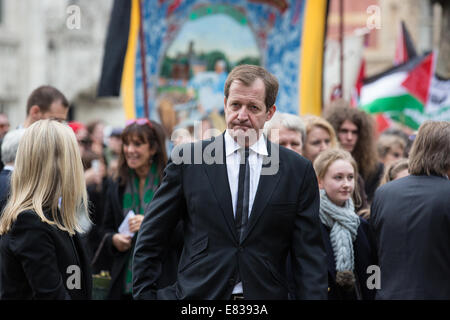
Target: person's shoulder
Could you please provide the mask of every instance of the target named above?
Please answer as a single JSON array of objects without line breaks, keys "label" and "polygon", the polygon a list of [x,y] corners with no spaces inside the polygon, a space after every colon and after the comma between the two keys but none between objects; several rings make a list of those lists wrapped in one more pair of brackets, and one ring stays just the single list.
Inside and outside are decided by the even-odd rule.
[{"label": "person's shoulder", "polygon": [[368,220],[367,220],[364,218],[360,216],[359,215],[359,219],[360,223],[359,226],[359,230],[362,230],[364,232],[368,232],[369,228],[369,224]]},{"label": "person's shoulder", "polygon": [[428,180],[430,183],[431,184],[439,185],[443,187],[444,188],[450,188],[450,179],[444,176],[431,175],[429,176],[423,176],[428,178],[424,178],[424,180]]},{"label": "person's shoulder", "polygon": [[[280,161],[291,163],[295,165],[296,166],[302,166],[307,167],[308,165],[312,165],[310,161],[306,158],[299,154],[289,149],[274,143],[271,143],[271,148],[278,148],[280,157]],[[272,155],[274,154],[272,151]]]},{"label": "person's shoulder", "polygon": [[450,193],[450,181],[447,177],[434,175],[429,176],[420,176],[419,175],[420,179],[416,179],[418,185],[420,185],[419,190],[421,190],[425,195],[429,196],[430,201],[437,201],[441,203],[445,206],[450,206],[450,197],[448,196]]},{"label": "person's shoulder", "polygon": [[[185,143],[175,146],[172,151],[170,155],[170,162],[177,165],[182,164],[184,165],[189,164],[196,164],[200,160],[202,161],[199,163],[209,163],[211,159],[205,159],[205,157],[211,157],[216,161],[215,157],[221,156],[219,160],[222,160],[222,156],[225,151],[225,146],[223,136],[223,134],[217,136],[206,139],[193,142]],[[208,153],[204,150],[209,146]]]},{"label": "person's shoulder", "polygon": [[366,249],[371,247],[371,244],[373,236],[372,232],[370,228],[370,224],[369,221],[359,216],[360,220],[360,224],[357,230],[357,235],[356,240],[359,244],[359,246],[361,246]]},{"label": "person's shoulder", "polygon": [[393,191],[401,191],[402,186],[407,185],[413,183],[413,184],[416,182],[412,181],[415,178],[411,176],[407,176],[394,180],[390,181],[380,186],[376,189],[376,193],[390,193]]},{"label": "person's shoulder", "polygon": [[10,181],[11,173],[13,173],[9,170],[2,169],[0,172],[0,180],[2,181],[2,185],[3,184]]},{"label": "person's shoulder", "polygon": [[36,212],[32,210],[24,210],[18,214],[17,218],[13,225],[13,228],[30,227],[38,227],[43,225],[43,222]]},{"label": "person's shoulder", "polygon": [[49,225],[41,220],[37,213],[32,210],[24,210],[18,214],[17,218],[12,224],[10,229],[7,234],[13,239],[32,239],[36,234],[47,233],[49,229]]}]

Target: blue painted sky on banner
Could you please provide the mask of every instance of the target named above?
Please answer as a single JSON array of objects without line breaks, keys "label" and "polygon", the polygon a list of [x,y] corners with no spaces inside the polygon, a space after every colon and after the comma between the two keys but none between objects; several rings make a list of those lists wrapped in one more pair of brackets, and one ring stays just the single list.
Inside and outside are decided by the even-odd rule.
[{"label": "blue painted sky on banner", "polygon": [[[189,19],[189,14],[195,9],[203,5],[228,5],[232,6],[244,14],[255,35],[255,39],[260,50],[262,64],[279,79],[280,88],[277,103],[278,110],[298,114],[299,88],[299,72],[301,37],[305,0],[288,0],[289,8],[283,12],[274,6],[242,0],[184,0],[172,11],[170,7],[175,1],[144,1],[143,11],[146,48],[146,66],[151,118],[157,118],[156,101],[158,78],[164,55],[182,27]],[[140,54],[137,51],[136,60],[136,82],[135,91],[137,117],[143,116],[143,98]]]},{"label": "blue painted sky on banner", "polygon": [[[259,57],[258,47],[253,34],[249,26],[240,24],[226,14],[214,14],[216,15],[206,16],[200,19],[187,21],[184,25],[167,52],[167,55],[173,58],[179,53],[184,53],[187,49],[190,41],[194,41],[196,51],[201,51],[206,52],[214,50],[219,50],[225,53],[232,63],[235,63],[246,56]],[[230,39],[230,35],[236,35],[236,39]]]}]

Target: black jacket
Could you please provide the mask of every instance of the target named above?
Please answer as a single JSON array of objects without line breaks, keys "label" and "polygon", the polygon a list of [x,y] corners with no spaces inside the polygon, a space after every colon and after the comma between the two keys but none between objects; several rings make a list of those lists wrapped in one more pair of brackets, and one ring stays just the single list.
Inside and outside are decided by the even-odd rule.
[{"label": "black jacket", "polygon": [[[125,187],[119,185],[118,181],[112,181],[108,188],[105,206],[103,228],[106,235],[105,247],[113,257],[111,269],[111,284],[108,295],[108,299],[121,299],[124,287],[127,263],[133,251],[138,232],[133,236],[131,249],[125,252],[119,252],[114,246],[112,242],[113,235],[118,232],[119,227],[125,217],[123,214],[122,203]],[[164,264],[162,270],[161,276],[158,280],[158,286],[163,287],[173,284],[176,278],[176,271],[180,254],[183,247],[182,238],[182,227],[180,223],[170,239],[170,247],[164,254]]]},{"label": "black jacket", "polygon": [[[202,141],[183,147],[193,156],[178,164],[172,162],[166,167],[164,178],[151,203],[147,208],[135,248],[133,270],[133,295],[140,299],[230,299],[239,272],[245,299],[288,299],[288,291],[285,271],[287,255],[290,250],[294,259],[294,279],[297,284],[296,299],[326,299],[327,285],[326,257],[320,229],[319,213],[319,192],[314,171],[310,162],[296,153],[268,142],[267,147],[269,155],[265,159],[272,159],[271,164],[262,165],[266,174],[261,174],[252,210],[243,239],[239,241],[234,218],[226,165],[221,162],[225,159],[223,134],[211,140]],[[155,281],[160,273],[162,253],[167,249],[167,234],[173,231],[180,218],[184,220],[184,247],[178,270],[177,282],[172,286],[158,290]],[[218,162],[211,164],[196,164],[195,160],[197,151],[215,151]]]},{"label": "black jacket", "polygon": [[323,224],[322,225],[322,229],[324,242],[327,253],[329,286],[328,293],[328,300],[353,300],[357,299],[366,300],[374,300],[376,289],[369,289],[367,285],[367,279],[373,274],[367,271],[368,267],[372,265],[377,265],[376,255],[373,249],[373,241],[370,234],[369,225],[367,221],[360,217],[360,224],[357,231],[357,235],[355,241],[353,242],[354,260],[354,273],[356,280],[354,291],[348,292],[341,287],[336,282],[336,267],[335,258],[329,235],[330,229]]},{"label": "black jacket", "polygon": [[381,275],[381,287],[376,294],[376,299],[450,299],[450,180],[444,177],[434,176],[419,176],[411,175],[383,185],[377,190],[371,208],[371,216],[369,222],[374,234]]},{"label": "black jacket", "polygon": [[92,282],[90,263],[86,256],[78,234],[70,236],[68,232],[63,231],[47,223],[42,222],[38,215],[32,211],[21,212],[9,231],[3,235],[0,248],[1,254],[1,277],[2,281],[1,294],[1,299],[78,299],[83,300],[91,298]]},{"label": "black jacket", "polygon": [[[99,190],[95,184],[87,186],[88,199],[89,199],[90,218],[93,224],[88,233],[83,236],[83,241],[85,241],[88,254],[92,264],[93,273],[97,274],[103,271],[111,271],[112,257],[109,251],[103,246],[99,248],[102,244],[103,238],[105,234],[103,225],[104,219],[104,207],[106,200],[106,193],[111,180],[105,177],[102,181],[102,183]],[[95,256],[97,252],[99,254]]]}]

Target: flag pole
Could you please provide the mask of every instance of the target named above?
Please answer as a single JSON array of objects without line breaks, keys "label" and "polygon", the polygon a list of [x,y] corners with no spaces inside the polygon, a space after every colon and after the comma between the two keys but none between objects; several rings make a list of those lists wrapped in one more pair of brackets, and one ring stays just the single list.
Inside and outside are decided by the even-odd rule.
[{"label": "flag pole", "polygon": [[340,0],[339,12],[340,12],[339,36],[340,48],[340,98],[344,97],[343,96],[343,92],[344,86],[343,88],[344,82],[344,1]]},{"label": "flag pole", "polygon": [[139,23],[139,33],[140,49],[141,63],[143,87],[144,107],[144,112],[145,118],[149,119],[149,113],[148,96],[147,85],[146,62],[146,53],[145,40],[143,28],[143,20],[142,5],[141,0],[138,0],[139,4],[139,12],[140,16]]}]

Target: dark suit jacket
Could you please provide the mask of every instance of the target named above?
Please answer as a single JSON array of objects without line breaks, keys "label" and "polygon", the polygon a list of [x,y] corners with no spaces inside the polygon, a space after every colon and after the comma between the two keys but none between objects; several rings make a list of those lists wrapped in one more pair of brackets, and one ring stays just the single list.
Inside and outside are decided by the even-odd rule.
[{"label": "dark suit jacket", "polygon": [[371,216],[369,221],[374,233],[381,275],[381,289],[377,291],[376,299],[450,299],[450,181],[444,177],[432,176],[416,176],[412,175],[388,183],[380,187],[376,192],[371,208]]},{"label": "dark suit jacket", "polygon": [[[4,166],[4,164],[2,160],[1,153],[0,151],[0,171],[1,170],[3,170]],[[3,141],[4,138],[0,138],[0,149],[1,151],[1,148]]]},{"label": "dark suit jacket", "polygon": [[8,170],[1,170],[0,173],[0,215],[3,210],[7,202],[9,196],[10,190],[10,180],[11,174],[12,172]]},{"label": "dark suit jacket", "polygon": [[[7,234],[3,235],[0,248],[2,258],[1,274],[2,282],[0,299],[90,299],[92,288],[91,268],[78,235],[71,237],[68,233],[41,221],[38,215],[31,211],[25,211],[20,214]],[[77,282],[81,286],[77,289]]]},{"label": "dark suit jacket", "polygon": [[[174,158],[168,163],[162,183],[153,200],[146,209],[146,214],[136,243],[133,266],[133,294],[136,299],[230,299],[239,272],[245,299],[287,299],[286,262],[288,251],[294,258],[293,267],[296,285],[295,299],[326,299],[327,285],[326,257],[321,236],[319,216],[319,193],[314,171],[310,161],[287,149],[268,142],[269,159],[279,153],[279,169],[275,174],[261,175],[252,210],[243,239],[239,242],[235,224],[226,166],[223,162],[225,158],[223,135],[212,139],[185,146],[183,154],[191,152],[184,160],[193,162],[176,164]],[[161,256],[167,245],[167,235],[182,218],[184,222],[184,248],[179,264],[177,281],[173,286],[156,291],[155,281],[161,269]],[[195,164],[195,153],[212,151],[219,163],[209,164]],[[272,159],[272,165],[278,162]]]},{"label": "dark suit jacket", "polygon": [[[111,272],[111,282],[108,295],[108,299],[121,299],[124,289],[127,263],[133,250],[137,235],[136,233],[132,240],[132,245],[131,249],[124,252],[119,252],[112,243],[112,238],[114,234],[118,232],[119,227],[125,217],[122,210],[122,201],[125,188],[119,185],[118,181],[111,181],[107,190],[103,226],[106,237],[105,245],[105,249],[112,259]],[[182,228],[180,224],[174,232],[170,242],[169,249],[164,252],[163,264],[164,266],[163,271],[157,282],[159,287],[164,287],[173,284],[176,278],[176,270],[180,253],[183,247],[181,234]]]}]

